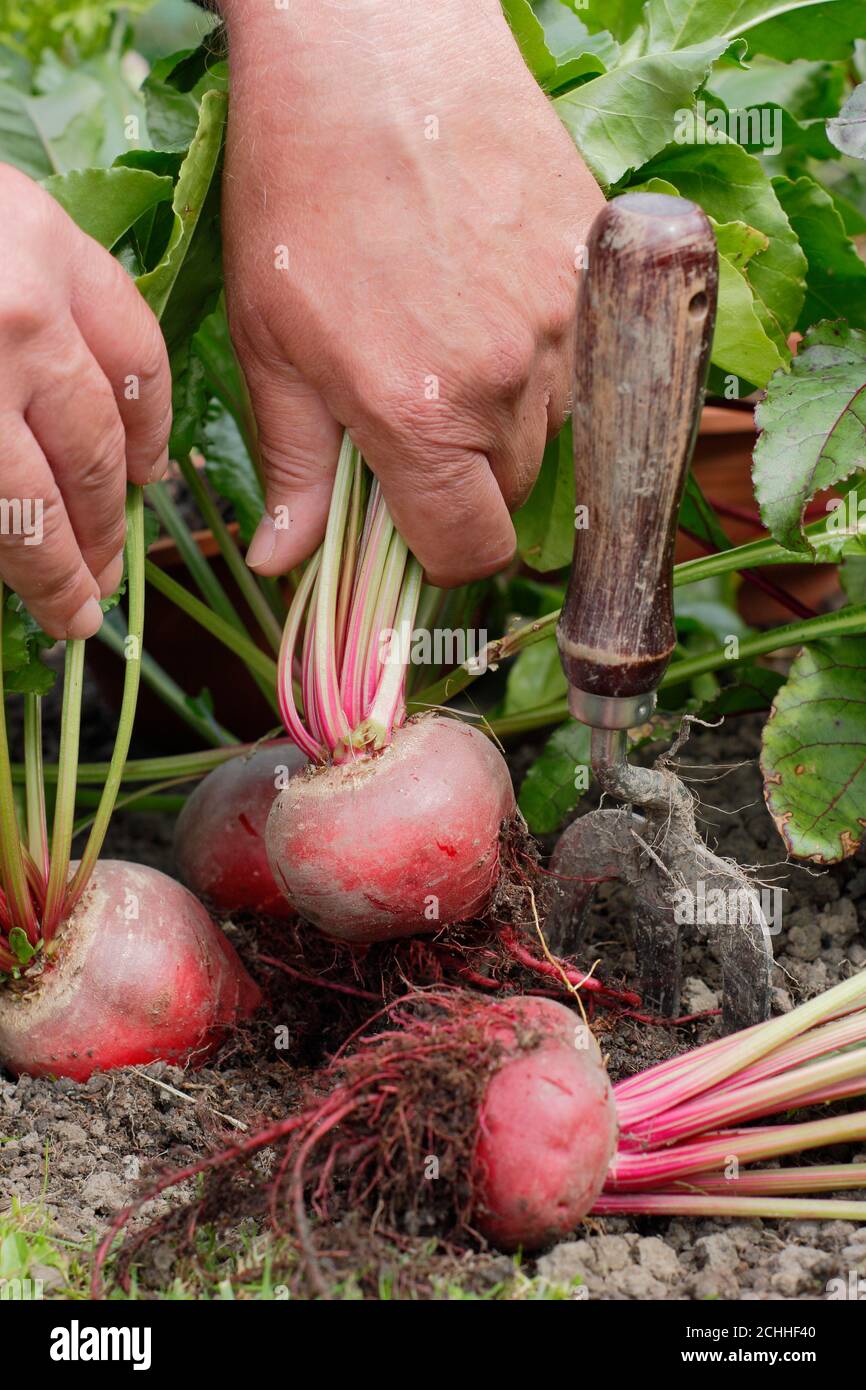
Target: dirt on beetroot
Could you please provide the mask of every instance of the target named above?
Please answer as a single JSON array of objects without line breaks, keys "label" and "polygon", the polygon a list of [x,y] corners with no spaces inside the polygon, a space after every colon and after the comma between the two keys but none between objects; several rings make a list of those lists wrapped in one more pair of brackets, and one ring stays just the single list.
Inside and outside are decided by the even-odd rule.
[{"label": "dirt on beetroot", "polygon": [[[267,993],[269,1003],[258,1019],[240,1028],[211,1065],[187,1072],[161,1064],[96,1075],[88,1083],[0,1078],[0,1191],[23,1204],[41,1203],[52,1233],[62,1240],[92,1244],[118,1209],[131,1202],[166,1165],[185,1166],[298,1109],[314,1069],[388,996],[413,983],[437,984],[453,967],[433,942],[402,942],[398,951],[371,946],[359,960],[337,943],[298,935],[297,929],[239,922],[223,923],[245,964]],[[577,1297],[628,1299],[823,1299],[830,1278],[866,1271],[866,1231],[843,1222],[732,1222],[609,1218],[594,1220],[522,1268],[540,1286],[573,1288]],[[701,797],[701,828],[716,851],[760,868],[760,880],[784,891],[780,928],[775,938],[774,1007],[784,1010],[866,965],[866,853],[824,870],[785,863],[782,844],[763,803],[758,763],[760,720],[746,717],[717,730],[697,730],[681,756],[678,770]],[[337,1280],[347,1280],[362,1297],[412,1297],[483,1296],[515,1275],[512,1258],[437,1233],[435,1223],[406,1221],[402,1229],[343,1212],[338,1221],[317,1227],[317,1240]],[[602,1008],[591,1021],[614,1081],[714,1036],[713,1018],[679,1029],[650,1025]],[[634,982],[635,962],[630,936],[628,896],[619,885],[602,885],[592,909],[590,931],[577,964],[611,983]],[[129,813],[116,816],[104,853],[172,871],[172,821],[166,817]],[[684,1006],[690,1013],[715,1009],[719,1002],[720,968],[711,946],[687,934],[684,951]],[[149,1248],[140,1276],[143,1295],[157,1296],[177,1271],[177,1241],[168,1238]],[[110,720],[91,691],[84,757],[102,757]],[[240,1249],[251,1228],[248,1222],[231,1225],[233,1194],[228,1186],[221,1193],[225,1258]],[[517,970],[507,983],[515,992],[528,984],[513,962],[491,961],[492,942],[474,940],[481,974]],[[144,1223],[195,1195],[189,1184],[151,1205]],[[303,1270],[288,1262],[287,1286],[309,1294]],[[242,1178],[238,1210],[250,1211],[248,1176]],[[518,749],[511,762],[518,777],[523,754]]]}]

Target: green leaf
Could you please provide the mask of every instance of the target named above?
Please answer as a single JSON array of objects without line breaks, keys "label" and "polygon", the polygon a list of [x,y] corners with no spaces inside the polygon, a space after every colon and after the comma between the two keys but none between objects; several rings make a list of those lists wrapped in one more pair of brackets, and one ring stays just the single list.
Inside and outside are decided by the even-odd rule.
[{"label": "green leaf", "polygon": [[43,185],[85,232],[109,250],[137,220],[157,204],[173,197],[173,181],[167,177],[159,177],[145,170],[122,167],[107,169],[94,168],[74,171],[64,175],[54,175],[44,180]]},{"label": "green leaf", "polygon": [[199,443],[202,437],[209,396],[205,366],[190,342],[181,350],[175,353],[172,365],[172,423],[169,452],[173,459],[185,458]]},{"label": "green leaf", "polygon": [[22,967],[26,966],[37,952],[35,948],[31,945],[26,934],[23,929],[16,927],[9,932],[8,939],[9,946]]},{"label": "green leaf", "polygon": [[842,588],[850,603],[866,603],[866,554],[861,550],[857,550],[843,556],[839,569],[839,578]]},{"label": "green leaf", "polygon": [[866,81],[857,86],[843,105],[838,116],[827,121],[827,135],[832,144],[842,153],[855,158],[866,159]]},{"label": "green leaf", "polygon": [[524,649],[517,657],[510,668],[502,711],[503,715],[515,714],[550,703],[563,697],[567,692],[567,683],[561,664],[556,640],[552,636]]},{"label": "green leaf", "polygon": [[570,565],[574,546],[575,497],[574,469],[572,451],[572,425],[569,419],[556,438],[547,445],[539,474],[528,500],[515,514],[514,519],[520,555],[533,570],[544,573]]},{"label": "green leaf", "polygon": [[[678,634],[696,634],[700,637],[709,636],[708,650],[720,646],[731,636],[743,638],[749,635],[750,630],[735,608],[735,586],[728,576],[717,576],[679,588],[675,592],[675,615]],[[696,644],[690,641],[687,645],[690,650],[696,650]]]},{"label": "green leaf", "polygon": [[643,172],[645,179],[659,177],[674,185],[680,195],[698,203],[719,224],[742,222],[767,237],[767,248],[752,255],[748,262],[748,282],[754,293],[754,308],[765,331],[784,358],[787,353],[786,338],[797,323],[803,303],[806,258],[760,160],[730,141],[712,144],[670,145]]},{"label": "green leaf", "polygon": [[146,503],[143,509],[144,537],[144,547],[146,552],[150,549],[151,545],[158,539],[161,529],[159,519],[153,510]]},{"label": "green leaf", "polygon": [[195,352],[205,367],[208,383],[211,390],[238,420],[248,413],[246,389],[241,369],[231,339],[224,300],[222,298],[216,308],[202,323],[194,338]]},{"label": "green leaf", "polygon": [[6,600],[2,636],[3,685],[8,692],[45,694],[52,688],[57,674],[44,664],[41,658],[41,652],[54,644],[54,639],[48,637],[30,616],[16,595],[10,594]]},{"label": "green leaf", "polygon": [[849,236],[866,236],[866,163],[842,158],[831,164],[824,164],[820,174],[822,185],[832,198]]},{"label": "green leaf", "polygon": [[810,547],[802,527],[804,510],[815,492],[831,487],[866,466],[866,333],[841,323],[827,322],[819,325],[806,335],[788,373],[777,373],[770,382],[766,398],[756,408],[756,423],[760,433],[754,452],[753,479],[762,519],[778,542],[789,549],[808,553]]},{"label": "green leaf", "polygon": [[862,839],[866,816],[866,638],[854,637],[816,643],[804,648],[791,666],[787,682],[779,691],[763,731],[761,763],[768,807],[791,855],[819,863],[835,862],[854,853]]},{"label": "green leaf", "polygon": [[97,83],[84,76],[72,75],[64,89],[42,96],[33,96],[23,93],[6,83],[0,83],[0,159],[13,165],[37,180],[78,166],[97,164],[103,141],[104,121],[101,105],[102,93]]},{"label": "green leaf", "polygon": [[724,256],[736,270],[743,271],[753,256],[767,249],[769,243],[767,237],[758,230],[741,221],[735,221],[724,223],[713,223],[719,254]]},{"label": "green leaf", "polygon": [[0,82],[0,157],[37,179],[83,167],[105,167],[137,141],[144,117],[143,103],[114,51],[75,61],[75,66],[46,49],[25,88],[10,81]]},{"label": "green leaf", "polygon": [[577,768],[590,768],[590,729],[572,720],[553,731],[541,753],[529,769],[520,788],[518,804],[531,832],[535,834],[547,834],[558,830],[567,816],[578,804],[583,793],[574,786]]},{"label": "green leaf", "polygon": [[206,462],[206,475],[218,494],[232,504],[243,542],[249,543],[264,510],[264,498],[261,486],[237,424],[233,417],[220,402],[211,403],[201,443]]},{"label": "green leaf", "polygon": [[702,705],[699,710],[700,718],[710,721],[729,715],[768,710],[785,679],[777,672],[758,666],[743,664],[737,666],[735,683],[723,687],[715,698]]},{"label": "green leaf", "polygon": [[23,1232],[17,1231],[12,1231],[0,1241],[0,1278],[4,1279],[19,1277],[29,1268],[30,1251],[27,1239]]},{"label": "green leaf", "polygon": [[794,181],[784,178],[773,179],[773,186],[807,257],[806,297],[798,326],[804,330],[823,318],[843,316],[855,327],[866,328],[866,267],[846,233],[844,225],[830,195],[812,178],[804,176]]},{"label": "green leaf", "polygon": [[726,39],[713,39],[677,52],[652,53],[621,61],[616,68],[555,99],[553,104],[597,180],[608,188],[659,153],[675,136],[678,114],[694,110],[694,93],[704,81],[713,62],[727,47]]},{"label": "green leaf", "polygon": [[710,83],[714,95],[720,96],[730,111],[768,105],[783,109],[797,121],[832,116],[838,111],[844,89],[845,71],[841,63],[817,62],[801,59],[786,63],[758,56],[746,67],[718,67],[714,72]]},{"label": "green leaf", "polygon": [[501,0],[503,12],[521,51],[523,58],[536,80],[543,85],[547,79],[553,76],[556,68],[556,62],[545,40],[545,31],[528,0]]},{"label": "green leaf", "polygon": [[178,152],[186,150],[194,137],[198,122],[198,103],[191,93],[180,91],[166,83],[156,81],[151,75],[144,84],[148,132],[154,148],[161,151]]},{"label": "green leaf", "polygon": [[606,30],[618,40],[623,41],[632,33],[640,18],[643,8],[644,0],[563,0],[563,4],[579,10],[580,19],[592,34]]},{"label": "green leaf", "polygon": [[856,38],[863,36],[863,0],[825,0],[771,18],[749,30],[746,36],[750,53],[768,55],[785,62],[805,57],[815,60],[838,60],[851,58]]},{"label": "green leaf", "polygon": [[591,33],[584,22],[561,0],[536,0],[533,9],[543,28],[545,43],[555,62],[555,69],[543,84],[547,92],[557,92],[591,75],[605,72],[618,61],[619,45],[609,32]]},{"label": "green leaf", "polygon": [[37,126],[29,109],[27,96],[7,82],[0,82],[0,160],[10,164],[37,180],[53,173],[57,166],[50,147]]},{"label": "green leaf", "polygon": [[719,303],[712,350],[712,362],[723,372],[734,374],[759,387],[765,387],[773,373],[784,366],[785,362],[776,344],[766,332],[757,311],[753,290],[746,276],[720,252],[719,259]]},{"label": "green leaf", "polygon": [[708,542],[718,551],[730,549],[732,544],[721,525],[711,505],[705,498],[692,470],[688,472],[679,516],[678,525],[699,539]]},{"label": "green leaf", "polygon": [[196,329],[215,301],[221,287],[221,265],[215,238],[219,214],[219,182],[217,174],[222,147],[227,105],[225,95],[209,91],[202,99],[197,133],[181,166],[173,200],[174,224],[168,245],[158,265],[137,280],[138,287],[157,317],[161,318],[169,352],[173,353]]},{"label": "green leaf", "polygon": [[[823,11],[823,24],[832,24],[832,19],[827,12],[836,0],[649,0],[644,9],[643,21],[633,37],[642,52],[660,52],[680,49],[697,44],[710,37],[721,36],[728,40],[745,35],[767,20],[783,14],[790,18],[798,10],[811,7]],[[796,56],[813,56],[803,49]]]},{"label": "green leaf", "polygon": [[763,158],[768,172],[785,172],[789,169],[799,172],[806,159],[829,160],[836,157],[826,135],[824,118],[814,118],[804,121],[797,120],[784,108],[770,101],[757,101],[741,107],[729,107],[715,89],[719,74],[718,68],[712,77],[713,91],[705,89],[708,112],[721,110],[724,115],[723,128],[730,139],[750,152]]},{"label": "green leaf", "polygon": [[227,65],[212,53],[207,42],[192,50],[184,50],[157,61],[143,86],[146,105],[148,130],[153,146],[160,151],[185,151],[190,144],[197,130],[201,98],[207,90],[227,91]]}]

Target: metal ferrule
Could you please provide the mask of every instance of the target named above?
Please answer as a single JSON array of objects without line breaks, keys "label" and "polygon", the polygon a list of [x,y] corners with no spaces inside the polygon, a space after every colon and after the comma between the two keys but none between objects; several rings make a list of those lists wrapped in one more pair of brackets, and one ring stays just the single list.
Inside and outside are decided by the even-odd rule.
[{"label": "metal ferrule", "polygon": [[596,729],[623,730],[633,728],[647,721],[652,714],[656,703],[656,692],[652,691],[636,696],[624,697],[601,696],[569,686],[569,708],[573,717],[584,724]]}]

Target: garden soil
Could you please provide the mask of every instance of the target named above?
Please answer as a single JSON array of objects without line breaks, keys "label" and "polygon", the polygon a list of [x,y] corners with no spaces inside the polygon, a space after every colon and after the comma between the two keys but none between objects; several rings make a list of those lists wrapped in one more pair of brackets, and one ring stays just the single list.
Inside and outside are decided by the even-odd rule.
[{"label": "garden soil", "polygon": [[[98,1075],[86,1084],[0,1077],[0,1195],[42,1208],[52,1235],[88,1249],[115,1210],[129,1202],[157,1169],[220,1149],[234,1136],[284,1114],[297,1103],[318,1046],[339,1030],[319,989],[299,1024],[298,991],[311,991],[256,961],[262,938],[250,924],[230,923],[226,927],[247,964],[271,992],[268,1016],[229,1041],[211,1066],[186,1072],[161,1064]],[[866,1273],[866,1229],[848,1223],[696,1221],[616,1218],[594,1221],[515,1273],[514,1260],[493,1252],[438,1245],[428,1237],[350,1239],[335,1287],[336,1296],[459,1297],[584,1297],[608,1299],[823,1299],[831,1278]],[[717,729],[697,729],[679,757],[679,772],[701,796],[701,827],[715,851],[760,868],[759,880],[783,891],[781,929],[776,935],[775,1006],[783,1011],[866,964],[866,854],[824,870],[785,864],[783,846],[763,803],[757,760],[761,720],[750,716]],[[595,1026],[613,1078],[621,1078],[714,1035],[714,1020],[675,1030],[597,1014]],[[599,891],[580,965],[597,961],[604,980],[633,982],[635,964],[630,942],[629,905],[622,889],[612,884]],[[104,853],[173,872],[170,819],[130,812],[117,815]],[[684,1010],[701,1011],[717,1007],[720,970],[707,944],[686,936]],[[82,754],[87,761],[107,756],[114,720],[88,688]],[[144,1285],[165,1291],[174,1276],[173,1249],[168,1242],[149,1253]],[[224,1249],[254,1269],[265,1246],[243,1227],[228,1236]],[[65,1293],[59,1272],[41,1269],[47,1295]],[[532,754],[522,748],[511,755],[517,776]],[[310,1037],[317,1009],[321,1011],[321,1036]],[[159,1201],[177,1203],[183,1191]]]}]

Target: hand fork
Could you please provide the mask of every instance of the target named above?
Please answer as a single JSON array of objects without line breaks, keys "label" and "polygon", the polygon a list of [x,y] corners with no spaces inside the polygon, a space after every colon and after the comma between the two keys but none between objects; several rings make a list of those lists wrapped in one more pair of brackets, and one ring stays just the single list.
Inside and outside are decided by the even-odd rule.
[{"label": "hand fork", "polygon": [[727,1032],[763,1020],[769,1011],[772,952],[768,929],[754,885],[736,865],[713,854],[696,832],[694,798],[661,758],[653,769],[631,766],[626,759],[628,730],[650,719],[659,683],[675,646],[672,592],[674,542],[679,507],[699,422],[714,324],[717,286],[717,255],[714,234],[704,212],[692,202],[659,194],[632,193],[609,202],[592,225],[579,289],[573,433],[577,507],[573,567],[557,633],[573,717],[591,728],[591,768],[602,789],[625,804],[624,808],[595,810],[576,821],[562,835],[552,861],[555,904],[548,925],[555,949],[574,949],[579,943],[586,908],[598,881],[622,879],[634,888],[634,938],[645,1005],[669,1017],[679,1013],[681,953],[680,928],[688,902],[722,904],[722,920],[701,924],[718,932],[723,972],[723,1025]]}]

